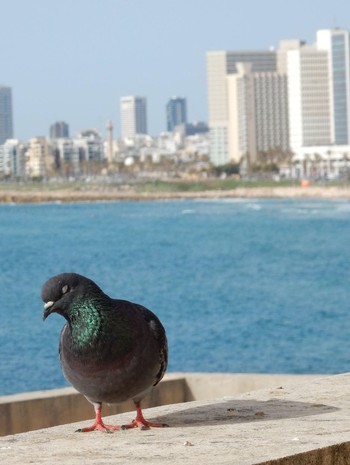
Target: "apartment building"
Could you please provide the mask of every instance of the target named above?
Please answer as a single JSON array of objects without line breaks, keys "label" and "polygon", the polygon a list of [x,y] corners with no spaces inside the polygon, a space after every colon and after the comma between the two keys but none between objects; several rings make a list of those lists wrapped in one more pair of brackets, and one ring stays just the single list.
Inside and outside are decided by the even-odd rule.
[{"label": "apartment building", "polygon": [[33,138],[28,141],[28,148],[26,154],[26,162],[25,166],[26,170],[26,176],[33,178],[37,178],[46,176],[54,171],[54,158],[52,154],[52,149],[48,139],[43,137],[36,137],[38,138]]}]

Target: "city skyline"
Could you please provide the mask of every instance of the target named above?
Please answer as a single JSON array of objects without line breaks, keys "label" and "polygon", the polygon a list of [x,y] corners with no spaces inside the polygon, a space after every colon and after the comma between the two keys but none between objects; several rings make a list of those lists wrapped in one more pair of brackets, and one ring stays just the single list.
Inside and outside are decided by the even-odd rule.
[{"label": "city skyline", "polygon": [[301,40],[288,40],[282,38],[278,48],[271,50],[246,50],[216,51],[207,53],[207,70],[210,140],[210,159],[216,166],[231,162],[242,163],[247,167],[257,162],[259,154],[277,150],[286,153],[297,153],[300,149],[315,146],[342,146],[350,143],[350,81],[349,30],[335,28],[316,31],[316,41],[311,44]]},{"label": "city skyline", "polygon": [[[50,4],[43,0],[34,0],[28,4],[15,0],[2,6],[2,17],[14,20],[4,22],[0,34],[1,42],[8,45],[1,51],[0,83],[12,87],[14,111],[14,136],[22,140],[46,134],[48,126],[54,121],[64,120],[70,124],[72,134],[93,127],[104,133],[106,121],[112,120],[118,137],[120,130],[119,100],[122,95],[145,95],[148,102],[149,133],[154,136],[165,129],[164,104],[171,95],[184,95],[188,101],[188,121],[208,121],[205,52],[212,50],[230,50],[267,49],[272,46],[277,47],[280,39],[302,39],[311,44],[314,40],[314,30],[336,27],[350,29],[350,5],[339,0],[331,3],[324,1],[317,2],[317,15],[315,15],[315,5],[298,0],[282,9],[279,2],[270,0],[263,3],[252,4],[248,2],[237,7],[229,0],[203,3],[198,9],[198,2],[181,0],[164,3],[156,0],[137,5],[120,0],[91,0],[88,10],[82,0],[77,0],[73,3],[62,0],[59,9],[52,9]],[[186,11],[186,15],[181,15],[181,21],[177,20],[179,11]]]}]

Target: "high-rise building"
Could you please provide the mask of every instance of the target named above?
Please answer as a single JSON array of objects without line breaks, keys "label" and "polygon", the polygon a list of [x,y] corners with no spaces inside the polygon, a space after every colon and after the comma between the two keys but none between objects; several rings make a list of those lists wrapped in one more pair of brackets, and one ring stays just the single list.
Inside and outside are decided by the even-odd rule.
[{"label": "high-rise building", "polygon": [[238,163],[244,158],[248,166],[257,161],[258,152],[267,152],[274,149],[287,150],[289,146],[288,127],[287,82],[287,76],[276,72],[252,72],[252,63],[236,63],[237,73],[227,75],[228,103],[228,136],[230,160]]},{"label": "high-rise building", "polygon": [[168,102],[166,106],[167,131],[173,131],[176,126],[187,123],[187,103],[185,98],[179,97],[172,97]]},{"label": "high-rise building", "polygon": [[296,49],[287,51],[289,120],[290,148],[296,150],[303,146],[327,145],[332,143],[331,130],[331,117],[330,104],[329,81],[328,51],[318,49],[315,45],[311,46],[306,45]]},{"label": "high-rise building", "polygon": [[213,51],[207,53],[208,108],[209,112],[210,144],[210,158],[214,165],[222,165],[231,161],[232,157],[229,152],[230,147],[228,134],[229,120],[229,104],[228,99],[227,76],[237,72],[236,63],[252,63],[251,72],[276,72],[276,51],[266,50],[268,51]]},{"label": "high-rise building", "polygon": [[326,30],[319,30],[317,33],[317,48],[320,50],[326,50],[328,54],[328,69],[329,77],[328,81],[329,89],[331,127],[331,143],[340,145],[341,144],[350,144],[350,59],[349,36],[349,31],[341,29],[330,29]]},{"label": "high-rise building", "polygon": [[350,143],[350,60],[349,31],[341,29],[326,29],[317,31],[317,41],[313,46],[302,45],[298,48],[287,51],[287,66],[289,94],[289,109],[290,143],[292,150],[296,151],[305,146],[345,145]]},{"label": "high-rise building", "polygon": [[50,126],[50,138],[52,139],[65,138],[69,138],[69,127],[67,123],[63,121],[59,121],[54,123],[54,124]]},{"label": "high-rise building", "polygon": [[147,102],[145,97],[129,96],[121,97],[120,103],[121,119],[121,134],[122,138],[133,137],[138,134],[147,134]]},{"label": "high-rise building", "polygon": [[12,100],[12,89],[9,87],[0,85],[0,144],[2,144],[8,139],[13,139],[13,123]]},{"label": "high-rise building", "polygon": [[210,157],[212,162],[217,165],[239,160],[244,153],[249,154],[254,162],[254,154],[274,148],[296,151],[303,147],[350,144],[350,42],[349,31],[341,29],[326,29],[317,31],[317,42],[311,46],[300,40],[283,40],[277,50],[244,52],[208,52],[207,57],[210,142]]}]

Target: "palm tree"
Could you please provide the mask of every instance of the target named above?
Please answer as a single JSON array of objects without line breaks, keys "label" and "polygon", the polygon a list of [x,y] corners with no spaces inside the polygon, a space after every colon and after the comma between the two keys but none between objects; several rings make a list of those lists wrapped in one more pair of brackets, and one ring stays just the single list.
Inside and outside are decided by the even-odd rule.
[{"label": "palm tree", "polygon": [[310,173],[310,154],[306,154],[308,153],[304,154],[303,163],[302,161],[303,169],[303,177],[308,177]]},{"label": "palm tree", "polygon": [[343,168],[344,178],[348,180],[349,180],[349,164],[350,158],[348,153],[346,152],[344,152],[342,158],[343,164]]},{"label": "palm tree", "polygon": [[316,173],[315,173],[317,177],[320,177],[321,175],[321,164],[322,158],[320,154],[316,152],[314,154],[314,160],[316,169]]},{"label": "palm tree", "polygon": [[329,150],[325,153],[327,153],[328,159],[328,175],[329,177],[332,173],[333,169],[332,159],[332,155],[333,155],[331,150]]}]

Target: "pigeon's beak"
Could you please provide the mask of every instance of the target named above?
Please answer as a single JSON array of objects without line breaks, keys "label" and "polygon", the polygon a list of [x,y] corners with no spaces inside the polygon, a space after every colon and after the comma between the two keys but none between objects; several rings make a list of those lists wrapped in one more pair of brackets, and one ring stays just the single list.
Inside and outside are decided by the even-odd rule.
[{"label": "pigeon's beak", "polygon": [[48,302],[44,304],[43,320],[45,321],[45,320],[54,310],[53,305],[54,307],[55,302],[51,301]]}]

